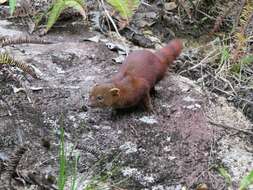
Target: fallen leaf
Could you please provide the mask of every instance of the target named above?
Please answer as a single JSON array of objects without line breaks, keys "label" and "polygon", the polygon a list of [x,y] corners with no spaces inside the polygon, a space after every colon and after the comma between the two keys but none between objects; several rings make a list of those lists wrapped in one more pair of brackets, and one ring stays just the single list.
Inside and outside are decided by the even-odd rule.
[{"label": "fallen leaf", "polygon": [[165,3],[164,6],[165,10],[170,11],[175,9],[176,7],[177,9],[177,4],[174,2],[168,2],[170,3]]},{"label": "fallen leaf", "polygon": [[0,0],[0,4],[3,4],[7,2],[7,0]]}]

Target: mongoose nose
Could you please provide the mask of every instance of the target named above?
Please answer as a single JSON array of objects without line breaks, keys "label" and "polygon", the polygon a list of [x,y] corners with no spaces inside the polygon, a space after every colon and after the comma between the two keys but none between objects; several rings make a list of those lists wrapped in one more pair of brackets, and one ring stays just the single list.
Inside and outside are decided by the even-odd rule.
[{"label": "mongoose nose", "polygon": [[88,101],[87,106],[91,108],[95,107],[95,105],[92,101]]}]

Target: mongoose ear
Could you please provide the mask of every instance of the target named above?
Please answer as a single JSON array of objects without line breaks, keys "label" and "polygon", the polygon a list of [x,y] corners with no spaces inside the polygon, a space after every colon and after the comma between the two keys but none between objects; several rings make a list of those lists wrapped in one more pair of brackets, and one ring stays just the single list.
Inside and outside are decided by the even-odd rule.
[{"label": "mongoose ear", "polygon": [[110,92],[112,95],[113,96],[119,96],[120,94],[120,89],[118,88],[112,88],[111,87]]}]

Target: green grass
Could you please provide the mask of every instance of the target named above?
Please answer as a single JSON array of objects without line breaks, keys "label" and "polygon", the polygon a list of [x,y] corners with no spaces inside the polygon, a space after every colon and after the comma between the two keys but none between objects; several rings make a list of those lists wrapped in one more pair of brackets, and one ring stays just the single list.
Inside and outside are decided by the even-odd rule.
[{"label": "green grass", "polygon": [[253,55],[246,55],[240,59],[239,62],[232,65],[230,71],[234,73],[235,74],[239,74],[243,68],[244,67],[249,65],[253,63]]},{"label": "green grass", "polygon": [[77,188],[77,165],[80,157],[81,156],[77,155],[75,157],[74,163],[72,168],[72,172],[71,179],[72,177],[71,182],[71,190],[76,190]]},{"label": "green grass", "polygon": [[244,177],[243,178],[240,183],[240,185],[239,190],[246,190],[252,183],[253,185],[253,169],[249,174]]},{"label": "green grass", "polygon": [[59,190],[64,190],[65,184],[67,179],[66,172],[66,158],[64,146],[64,130],[61,126],[60,142],[60,150],[59,154],[60,162],[59,160],[60,168],[58,179],[58,185],[57,183]]},{"label": "green grass", "polygon": [[[252,169],[250,173],[245,176],[244,176],[240,182],[239,189],[237,190],[246,190],[250,187],[249,186],[253,184],[253,171]],[[232,178],[228,172],[227,170],[222,167],[221,167],[219,168],[218,169],[218,170],[221,176],[223,176],[228,187],[228,189],[231,189],[232,187]]]},{"label": "green grass", "polygon": [[59,161],[59,172],[58,176],[57,185],[59,190],[64,190],[66,183],[67,180],[70,175],[71,179],[71,190],[76,190],[77,188],[77,166],[79,159],[79,155],[75,155],[75,158],[73,162],[67,161],[69,160],[67,156],[66,156],[64,140],[64,130],[62,126],[61,129],[60,138],[60,142]]},{"label": "green grass", "polygon": [[230,175],[226,169],[222,167],[218,168],[218,170],[221,176],[223,176],[227,185],[229,186],[227,187],[231,187],[232,185],[232,179]]},{"label": "green grass", "polygon": [[230,52],[228,47],[223,47],[221,50],[221,57],[220,64],[223,64],[228,61],[230,57],[231,57]]},{"label": "green grass", "polygon": [[12,16],[15,10],[16,4],[16,0],[9,0],[10,13]]}]

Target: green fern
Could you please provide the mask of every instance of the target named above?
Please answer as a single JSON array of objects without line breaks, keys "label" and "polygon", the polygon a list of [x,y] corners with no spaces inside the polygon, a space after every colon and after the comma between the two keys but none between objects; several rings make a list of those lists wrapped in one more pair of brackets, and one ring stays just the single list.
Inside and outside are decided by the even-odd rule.
[{"label": "green fern", "polygon": [[85,19],[86,17],[86,16],[84,8],[84,4],[83,0],[56,0],[52,7],[52,8],[49,13],[49,16],[46,28],[46,32],[53,26],[59,17],[63,10],[70,7],[77,10]]},{"label": "green fern", "polygon": [[133,16],[134,12],[138,7],[140,3],[140,0],[107,0],[108,3],[115,9],[119,12],[122,18],[127,20],[128,22],[132,16]]}]

